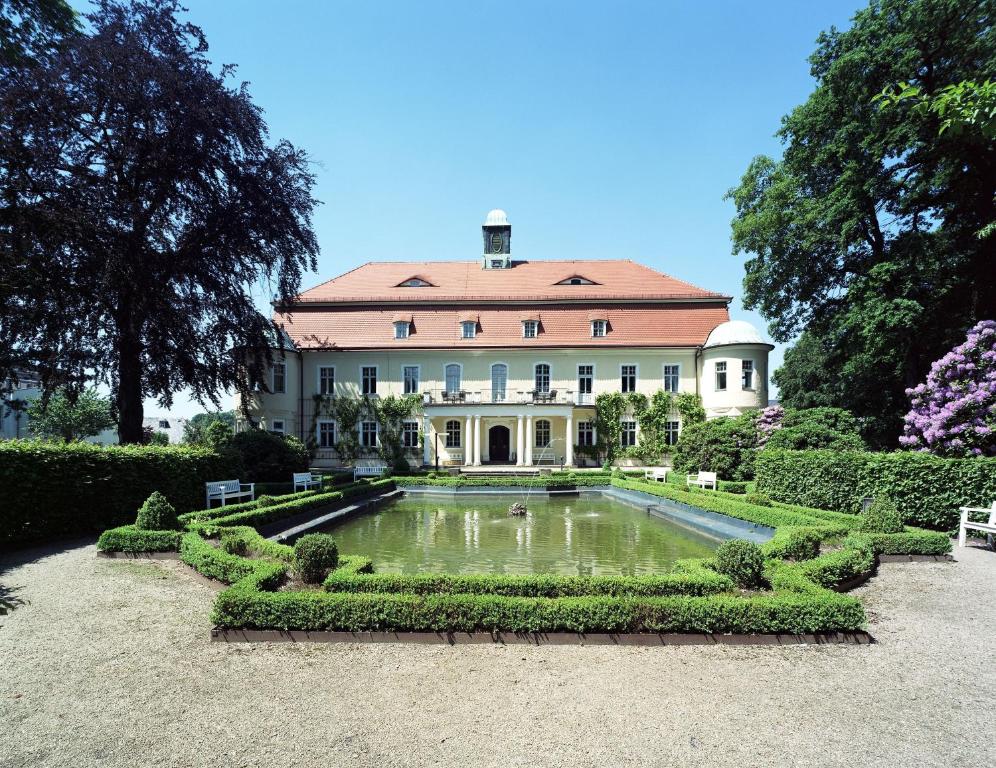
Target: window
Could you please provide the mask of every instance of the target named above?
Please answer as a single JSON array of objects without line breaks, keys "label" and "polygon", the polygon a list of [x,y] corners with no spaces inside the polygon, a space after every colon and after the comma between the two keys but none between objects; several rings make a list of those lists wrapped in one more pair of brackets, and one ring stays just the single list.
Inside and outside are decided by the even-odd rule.
[{"label": "window", "polygon": [[593,320],[591,323],[591,335],[595,338],[604,337],[606,334],[607,322],[604,320]]},{"label": "window", "polygon": [[362,447],[367,448],[375,448],[377,444],[377,422],[365,421],[360,423],[360,442]]},{"label": "window", "polygon": [[403,366],[403,390],[405,395],[413,394],[417,394],[420,386],[420,366]]},{"label": "window", "polygon": [[318,433],[318,444],[320,448],[332,448],[335,444],[335,423],[332,421],[320,421],[317,423]]},{"label": "window", "polygon": [[680,428],[679,422],[675,421],[666,421],[664,427],[664,431],[665,445],[672,446],[676,444],[678,439]]},{"label": "window", "polygon": [[550,390],[550,364],[540,363],[535,366],[535,373],[534,377],[535,389],[537,393],[547,394]]},{"label": "window", "polygon": [[540,448],[545,448],[550,446],[551,440],[551,422],[545,419],[536,420],[535,427],[535,447]]},{"label": "window", "polygon": [[523,321],[523,338],[536,338],[538,333],[538,321],[534,320]]},{"label": "window", "polygon": [[626,420],[621,422],[621,443],[622,447],[632,447],[636,445],[636,421]]},{"label": "window", "polygon": [[636,391],[637,373],[637,365],[623,365],[621,368],[621,389],[622,393],[630,393]]},{"label": "window", "polygon": [[724,391],[727,387],[727,366],[726,362],[717,362],[715,365],[715,387],[717,391]]},{"label": "window", "polygon": [[582,404],[589,404],[592,402],[594,365],[578,365],[578,402]]},{"label": "window", "polygon": [[477,324],[476,321],[464,321],[461,323],[462,333],[462,338],[467,339],[475,338],[476,334],[476,328]]},{"label": "window", "polygon": [[158,425],[160,429],[168,429],[170,428],[170,424],[168,420],[159,420]]},{"label": "window", "polygon": [[405,448],[414,449],[418,447],[419,443],[419,431],[417,422],[413,421],[406,421],[402,423],[402,444]]},{"label": "window", "polygon": [[507,376],[507,364],[499,363],[491,366],[491,378],[492,402],[504,402],[506,398]]},{"label": "window", "polygon": [[499,259],[492,259],[490,263],[492,268],[498,269],[503,268],[504,264],[503,260]]},{"label": "window", "polygon": [[318,369],[318,374],[319,394],[324,395],[333,395],[335,387],[335,368],[328,366],[320,366]]},{"label": "window", "polygon": [[460,421],[456,420],[450,420],[445,423],[446,438],[445,442],[446,448],[461,448],[461,428]]},{"label": "window", "polygon": [[581,275],[575,275],[559,281],[556,285],[596,285],[599,284]]},{"label": "window", "polygon": [[275,434],[279,434],[283,435],[285,432],[285,420],[273,420],[271,424],[270,432]]},{"label": "window", "polygon": [[753,389],[753,375],[754,373],[752,360],[742,360],[742,388],[745,390]]},{"label": "window", "polygon": [[377,392],[377,366],[363,366],[361,369],[361,391],[363,395],[375,395]]},{"label": "window", "polygon": [[680,369],[680,365],[669,365],[665,364],[663,367],[663,387],[664,391],[674,393],[678,392],[679,387]]},{"label": "window", "polygon": [[578,446],[594,446],[594,423],[590,421],[578,421]]},{"label": "window", "polygon": [[286,364],[282,362],[280,363],[274,363],[272,370],[272,389],[273,393],[286,393]]},{"label": "window", "polygon": [[460,364],[454,364],[445,365],[445,391],[449,394],[454,394],[460,392],[461,384],[462,373]]},{"label": "window", "polygon": [[431,287],[432,284],[421,278],[417,277],[413,277],[400,283],[397,287]]},{"label": "window", "polygon": [[409,329],[410,323],[407,321],[399,321],[394,323],[395,339],[405,339],[409,337]]}]

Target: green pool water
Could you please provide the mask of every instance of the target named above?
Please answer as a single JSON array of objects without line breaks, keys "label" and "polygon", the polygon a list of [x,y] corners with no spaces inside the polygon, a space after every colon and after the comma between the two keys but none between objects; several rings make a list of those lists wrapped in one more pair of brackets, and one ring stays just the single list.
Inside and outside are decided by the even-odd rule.
[{"label": "green pool water", "polygon": [[548,573],[571,575],[633,575],[667,571],[677,558],[709,557],[719,542],[616,501],[601,497],[547,498],[532,497],[528,502],[528,517],[508,517],[508,506],[521,497],[458,496],[451,499],[407,496],[353,518],[328,526],[325,531],[335,536],[340,552],[372,556],[376,571],[402,573],[432,572],[517,574]]}]

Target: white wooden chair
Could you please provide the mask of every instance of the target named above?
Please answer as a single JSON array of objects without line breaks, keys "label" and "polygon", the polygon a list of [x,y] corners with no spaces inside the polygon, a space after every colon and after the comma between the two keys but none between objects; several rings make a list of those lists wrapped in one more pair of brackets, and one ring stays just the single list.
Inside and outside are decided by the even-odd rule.
[{"label": "white wooden chair", "polygon": [[668,473],[670,472],[670,468],[666,467],[646,467],[644,473],[644,479],[649,481],[664,482],[666,483]]},{"label": "white wooden chair", "polygon": [[230,499],[254,499],[254,483],[242,484],[238,479],[232,480],[209,482],[205,483],[206,489],[206,508],[210,508],[212,500],[221,500],[221,506],[225,506]]},{"label": "white wooden chair", "polygon": [[[958,545],[963,548],[966,544],[967,532],[968,529],[976,530],[984,532],[992,536],[996,535],[996,501],[994,501],[989,509],[982,508],[964,507],[960,507],[961,517],[958,538]],[[975,522],[971,520],[972,513],[989,513],[988,521],[984,523],[980,522]]]},{"label": "white wooden chair", "polygon": [[717,474],[714,472],[701,471],[696,474],[688,474],[686,477],[686,485],[689,486],[695,485],[704,489],[710,485],[713,491],[717,489]]},{"label": "white wooden chair", "polygon": [[361,477],[379,477],[387,470],[387,466],[382,464],[377,465],[366,465],[354,467],[354,483]]},{"label": "white wooden chair", "polygon": [[293,473],[293,489],[295,493],[300,489],[304,490],[308,490],[312,488],[321,488],[322,483],[322,479],[320,475],[310,472]]}]

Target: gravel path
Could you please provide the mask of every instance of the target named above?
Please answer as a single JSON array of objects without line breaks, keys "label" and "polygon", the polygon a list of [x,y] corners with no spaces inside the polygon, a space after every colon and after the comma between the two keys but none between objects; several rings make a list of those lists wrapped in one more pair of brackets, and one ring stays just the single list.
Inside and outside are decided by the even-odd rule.
[{"label": "gravel path", "polygon": [[688,647],[672,648],[353,645],[229,645],[208,643],[211,589],[172,562],[99,560],[90,541],[63,550],[24,552],[0,558],[0,600],[23,602],[0,620],[0,766],[384,766],[453,765],[494,766],[719,765],[990,766],[996,762],[996,663],[996,553],[970,548],[957,553],[960,563],[883,564],[878,576],[857,591],[867,607],[877,645],[862,647]]}]

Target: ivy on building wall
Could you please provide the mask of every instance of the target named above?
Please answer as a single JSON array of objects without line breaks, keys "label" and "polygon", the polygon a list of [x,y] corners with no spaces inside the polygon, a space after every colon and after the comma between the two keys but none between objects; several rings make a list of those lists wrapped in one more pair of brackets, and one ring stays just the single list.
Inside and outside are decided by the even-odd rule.
[{"label": "ivy on building wall", "polygon": [[[351,463],[363,455],[375,453],[391,467],[401,468],[407,466],[402,431],[403,422],[418,415],[421,411],[421,399],[419,395],[389,396],[381,398],[373,398],[366,396],[359,398],[336,397],[327,395],[314,395],[315,406],[311,433],[307,446],[314,452],[317,448],[316,425],[319,418],[333,419],[336,423],[336,439],[335,450],[338,457],[344,464]],[[375,421],[378,426],[378,445],[376,451],[361,446],[359,432],[360,421]],[[419,443],[425,440],[419,429]]]}]

